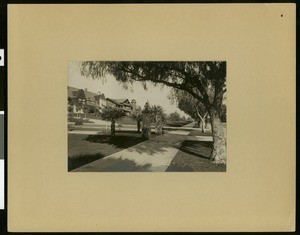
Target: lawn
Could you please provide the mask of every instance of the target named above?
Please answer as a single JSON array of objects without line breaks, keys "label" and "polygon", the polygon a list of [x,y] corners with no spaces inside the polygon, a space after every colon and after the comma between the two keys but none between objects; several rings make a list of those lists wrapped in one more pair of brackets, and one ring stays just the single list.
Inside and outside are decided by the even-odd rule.
[{"label": "lawn", "polygon": [[73,134],[68,134],[68,170],[70,171],[81,166],[89,163],[96,160],[117,152],[134,145],[145,140],[141,138],[141,134],[134,132],[117,132],[115,138],[111,139],[110,135],[95,135]]},{"label": "lawn", "polygon": [[86,116],[88,119],[96,119],[103,120],[101,118],[96,116],[95,114],[91,113],[87,113]]},{"label": "lawn", "polygon": [[166,171],[169,172],[226,172],[226,164],[214,164],[209,158],[211,154],[212,144],[207,144],[207,142],[193,141],[185,141],[173,159]]},{"label": "lawn", "polygon": [[[184,141],[179,150],[171,162],[169,166],[166,171],[169,172],[226,172],[226,164],[214,164],[210,159],[212,152],[213,142],[196,141],[187,140]],[[200,131],[191,131],[189,136],[207,136],[212,134],[210,133],[203,133]]]},{"label": "lawn", "polygon": [[200,130],[192,130],[189,134],[189,136],[211,136],[212,135],[211,131],[207,131],[207,129],[205,133],[204,133]]},{"label": "lawn", "polygon": [[[119,120],[118,119],[117,124],[132,125],[136,125],[136,121],[129,116],[125,116],[125,117],[121,119],[123,120]],[[90,113],[86,114],[86,116],[87,118],[92,119],[103,120],[102,118],[91,113]]]},{"label": "lawn", "polygon": [[[120,120],[119,119],[116,123],[119,125],[137,125],[137,124],[136,120],[132,119],[130,116],[126,116]],[[191,122],[187,121],[168,121],[164,124],[167,126],[174,127],[181,127]],[[102,118],[100,117],[98,117],[93,114],[89,113],[90,114],[86,114],[86,117],[90,119],[95,119],[102,120]],[[152,124],[150,125],[155,126],[155,123],[153,122],[150,123]]]},{"label": "lawn", "polygon": [[[108,133],[104,133],[100,135],[72,134],[68,134],[68,170],[70,171],[84,165],[132,146],[145,141],[141,138],[141,134],[134,131],[129,131],[117,131],[115,138],[112,139]],[[204,136],[211,135],[211,133],[203,133],[198,130],[194,130],[188,135],[192,137],[184,141],[166,171],[171,172],[226,172],[226,165],[220,165],[212,163],[210,159],[212,152],[212,142],[204,141],[198,141],[191,136]],[[153,132],[152,134],[152,139],[156,136]]]},{"label": "lawn", "polygon": [[87,119],[78,119],[74,117],[68,117],[68,122],[75,122],[79,120],[83,122],[81,123],[95,123]]},{"label": "lawn", "polygon": [[167,121],[166,125],[172,127],[181,127],[191,122],[187,121]]},{"label": "lawn", "polygon": [[117,124],[126,125],[137,125],[137,121],[136,121],[129,116],[126,116],[120,120],[117,121]]}]

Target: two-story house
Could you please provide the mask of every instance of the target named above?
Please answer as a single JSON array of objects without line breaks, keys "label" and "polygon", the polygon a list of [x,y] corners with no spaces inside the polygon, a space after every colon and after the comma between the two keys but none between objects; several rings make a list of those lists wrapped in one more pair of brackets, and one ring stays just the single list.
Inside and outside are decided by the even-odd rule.
[{"label": "two-story house", "polygon": [[109,107],[118,107],[122,108],[128,113],[130,113],[132,109],[132,105],[128,99],[116,99],[106,98],[108,108]]},{"label": "two-story house", "polygon": [[69,107],[73,107],[73,112],[76,113],[83,113],[83,110],[78,110],[78,104],[82,104],[82,108],[83,106],[85,108],[85,112],[95,112],[97,113],[102,111],[100,110],[107,106],[112,107],[119,107],[124,109],[128,114],[141,109],[141,107],[137,105],[137,103],[135,99],[134,98],[131,102],[127,99],[118,99],[106,98],[104,94],[100,92],[96,93],[88,91],[85,87],[85,89],[80,89],[68,86],[68,103]]}]

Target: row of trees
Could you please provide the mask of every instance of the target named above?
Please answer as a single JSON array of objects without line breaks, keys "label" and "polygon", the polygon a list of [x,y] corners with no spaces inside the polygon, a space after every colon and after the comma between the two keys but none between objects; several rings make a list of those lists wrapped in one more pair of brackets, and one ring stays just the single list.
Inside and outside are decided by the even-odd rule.
[{"label": "row of trees", "polygon": [[[206,108],[201,102],[196,99],[191,95],[181,90],[179,90],[173,89],[169,97],[172,101],[177,103],[178,108],[180,109],[195,120],[196,122],[197,120],[197,126],[201,128],[202,132],[204,132],[204,129],[208,126],[206,125],[210,122],[210,118],[209,113]],[[221,122],[226,122],[226,106],[223,102],[219,111],[220,112],[220,116]]]},{"label": "row of trees", "polygon": [[[100,115],[103,120],[106,120],[111,122],[111,137],[115,136],[115,125],[116,121],[120,120],[126,116],[127,115],[124,109],[116,107],[107,107],[103,108],[101,113]],[[154,105],[150,107],[150,118],[151,122],[156,122],[157,120],[158,115],[162,116],[161,117],[162,122],[166,122],[166,115],[164,112],[162,107],[158,105]],[[141,123],[143,119],[143,117],[142,110],[138,110],[134,112],[129,116],[137,122],[137,130],[139,134],[141,131]]]},{"label": "row of trees", "polygon": [[[161,116],[161,120],[164,124],[165,123],[167,119],[167,115],[165,113],[163,109],[160,105],[152,105],[150,108],[150,118],[151,122],[157,122],[157,118],[159,114]],[[137,111],[136,111],[131,114],[131,118],[133,118],[137,123],[137,131],[140,133],[142,117],[142,112],[143,111],[139,110]]]},{"label": "row of trees", "polygon": [[85,61],[80,63],[80,69],[82,76],[91,77],[95,79],[102,79],[109,74],[114,76],[116,80],[126,84],[136,81],[141,82],[146,87],[146,81],[149,81],[156,85],[168,86],[174,89],[176,98],[180,101],[184,97],[192,97],[197,105],[197,113],[203,118],[206,113],[201,113],[201,107],[209,116],[212,129],[213,145],[212,160],[216,163],[226,163],[226,141],[221,119],[221,113],[223,101],[223,97],[226,92],[226,61],[203,61],[161,62],[155,62],[149,61],[145,62],[111,61]]},{"label": "row of trees", "polygon": [[191,119],[187,120],[189,119],[184,116],[180,116],[180,115],[179,113],[175,111],[176,112],[171,113],[167,116],[167,120],[172,121],[192,121]]}]

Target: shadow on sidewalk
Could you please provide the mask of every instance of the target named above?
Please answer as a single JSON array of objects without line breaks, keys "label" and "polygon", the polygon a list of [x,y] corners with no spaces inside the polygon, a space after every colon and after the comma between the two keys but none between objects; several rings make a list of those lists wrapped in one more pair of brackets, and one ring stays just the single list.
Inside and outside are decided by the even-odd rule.
[{"label": "shadow on sidewalk", "polygon": [[185,140],[186,136],[181,136],[183,135],[164,133],[166,134],[160,135],[152,135],[151,139],[140,143],[129,148],[128,147],[128,151],[132,152],[136,152],[140,154],[149,154],[147,155],[161,154],[162,156],[171,148],[179,149],[183,141]]},{"label": "shadow on sidewalk", "polygon": [[90,165],[88,164],[83,167],[84,168],[75,169],[74,172],[78,171],[79,172],[143,172],[152,171],[148,169],[152,166],[149,163],[141,165],[138,164],[134,161],[129,159],[125,159],[120,157],[121,158],[108,158],[102,159],[100,163],[95,163]]},{"label": "shadow on sidewalk", "polygon": [[166,149],[167,145],[166,145],[161,142],[153,141],[154,140],[149,140],[144,142],[143,142],[137,145],[135,145],[127,149],[130,152],[136,152],[140,154],[142,154],[153,155],[158,153],[163,154],[167,151]]}]

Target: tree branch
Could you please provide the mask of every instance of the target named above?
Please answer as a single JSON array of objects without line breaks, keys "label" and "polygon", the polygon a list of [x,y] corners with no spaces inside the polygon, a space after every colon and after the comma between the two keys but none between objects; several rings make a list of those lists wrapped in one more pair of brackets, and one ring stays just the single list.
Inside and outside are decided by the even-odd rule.
[{"label": "tree branch", "polygon": [[133,70],[127,69],[126,69],[123,65],[121,69],[125,72],[130,73],[135,76],[139,77],[141,79],[137,79],[137,81],[149,81],[149,80],[155,83],[161,83],[166,85],[172,87],[183,90],[187,92],[193,96],[195,98],[201,102],[205,105],[206,100],[202,97],[197,94],[185,85],[183,84],[173,83],[160,79],[154,80],[154,79],[152,80],[146,77],[147,76],[142,76],[142,75]]},{"label": "tree branch", "polygon": [[155,81],[155,82],[164,84],[171,87],[175,87],[175,88],[183,90],[187,92],[193,96],[195,98],[201,102],[205,107],[205,101],[204,99],[189,88],[185,86],[182,84],[172,83],[162,80],[159,80]]},{"label": "tree branch", "polygon": [[185,80],[189,80],[190,83],[196,87],[201,94],[203,98],[202,97],[202,102],[207,102],[209,105],[209,100],[208,95],[204,88],[204,86],[200,78],[201,76],[200,74],[198,77],[194,76],[190,76],[192,75],[190,74],[183,69],[182,69],[178,67],[174,67],[176,68],[172,68],[173,71],[181,73],[184,76]]}]

